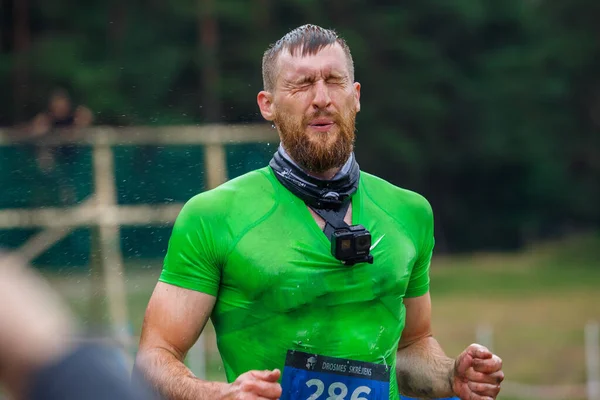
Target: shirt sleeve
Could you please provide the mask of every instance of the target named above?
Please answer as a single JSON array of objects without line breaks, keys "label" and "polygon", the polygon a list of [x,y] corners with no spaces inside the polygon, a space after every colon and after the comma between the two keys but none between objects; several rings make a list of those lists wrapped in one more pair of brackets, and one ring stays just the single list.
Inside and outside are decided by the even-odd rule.
[{"label": "shirt sleeve", "polygon": [[220,236],[219,225],[215,223],[215,214],[201,197],[203,195],[198,195],[185,204],[175,222],[173,228],[159,281],[188,289],[197,291],[216,296],[219,288],[221,272],[222,252],[217,245]]},{"label": "shirt sleeve", "polygon": [[423,199],[424,204],[418,213],[421,217],[417,219],[417,225],[416,230],[421,234],[415,235],[418,239],[419,247],[417,250],[417,256],[411,274],[405,297],[416,297],[424,295],[429,291],[430,281],[430,275],[429,275],[432,256],[435,242],[434,235],[434,227],[433,212],[431,206],[427,200]]}]

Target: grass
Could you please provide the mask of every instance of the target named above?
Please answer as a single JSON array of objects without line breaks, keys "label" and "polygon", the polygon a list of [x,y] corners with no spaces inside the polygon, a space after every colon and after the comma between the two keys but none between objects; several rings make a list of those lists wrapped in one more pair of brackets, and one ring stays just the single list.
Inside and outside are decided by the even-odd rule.
[{"label": "grass", "polygon": [[[433,302],[433,332],[448,354],[454,356],[477,339],[475,332],[480,325],[487,325],[493,329],[493,350],[502,357],[507,381],[540,385],[584,384],[585,379],[584,326],[590,320],[600,321],[600,235],[591,235],[558,242],[540,244],[517,253],[505,254],[472,254],[448,257],[434,256],[431,273],[431,290]],[[129,265],[126,276],[129,312],[133,334],[139,334],[145,308],[159,273],[160,261]],[[103,294],[92,288],[90,276],[75,274],[51,275],[47,277],[66,297],[84,325],[91,325],[96,319],[106,323],[105,307],[90,314],[90,292],[101,298]],[[215,344],[214,330],[209,324],[204,335],[207,346],[207,370],[209,379],[224,380],[222,365]],[[516,400],[502,395],[498,399]]]}]

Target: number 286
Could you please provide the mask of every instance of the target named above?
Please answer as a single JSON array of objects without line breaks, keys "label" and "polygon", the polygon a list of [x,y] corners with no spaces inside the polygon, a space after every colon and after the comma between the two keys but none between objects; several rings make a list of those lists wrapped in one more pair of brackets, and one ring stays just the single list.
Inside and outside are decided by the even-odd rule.
[{"label": "number 286", "polygon": [[[328,397],[324,400],[346,400],[346,396],[348,395],[348,387],[344,383],[338,382],[332,382],[328,388]],[[321,396],[325,390],[325,384],[320,379],[311,379],[305,383],[309,387],[316,386],[316,391],[306,400],[316,400],[321,398]],[[359,397],[363,394],[368,395],[372,391],[368,386],[359,386],[353,391],[349,400],[368,400],[368,397]]]}]

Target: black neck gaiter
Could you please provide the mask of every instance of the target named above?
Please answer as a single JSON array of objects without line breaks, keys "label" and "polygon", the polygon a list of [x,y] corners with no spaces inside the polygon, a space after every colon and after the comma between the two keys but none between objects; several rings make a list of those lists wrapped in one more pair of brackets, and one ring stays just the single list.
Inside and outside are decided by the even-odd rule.
[{"label": "black neck gaiter", "polygon": [[354,153],[351,154],[347,162],[337,174],[330,180],[324,180],[309,175],[288,156],[281,144],[269,164],[275,173],[275,175],[282,185],[310,206],[319,209],[331,209],[336,210],[346,203],[357,190],[359,181],[360,169],[358,164],[355,159]]}]

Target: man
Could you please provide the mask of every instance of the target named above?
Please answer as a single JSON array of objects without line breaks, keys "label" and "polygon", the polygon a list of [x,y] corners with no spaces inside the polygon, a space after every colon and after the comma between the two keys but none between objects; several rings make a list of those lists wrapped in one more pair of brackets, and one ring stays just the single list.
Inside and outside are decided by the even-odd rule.
[{"label": "man", "polygon": [[73,337],[77,330],[72,316],[68,308],[60,298],[35,271],[29,268],[17,257],[0,253],[0,398],[2,398],[2,389],[14,399],[49,400],[111,400],[116,399],[147,400],[151,395],[145,385],[132,386],[127,376],[127,370],[117,349],[88,343],[76,344]]},{"label": "man", "polygon": [[[90,109],[82,105],[74,106],[68,92],[63,89],[57,89],[50,94],[47,110],[36,115],[31,124],[30,130],[33,137],[43,138],[61,131],[70,135],[77,134],[77,130],[89,127],[93,121],[93,114]],[[63,204],[74,204],[77,200],[77,195],[68,169],[78,162],[79,146],[72,144],[64,144],[54,147],[41,145],[36,149],[38,166],[44,174],[53,175],[57,181],[60,199]]]},{"label": "man", "polygon": [[[494,400],[503,377],[500,359],[481,346],[472,344],[454,360],[446,356],[430,332],[429,268],[433,247],[433,217],[429,204],[421,195],[399,188],[359,170],[353,152],[356,113],[360,110],[360,84],[354,81],[353,61],[346,43],[333,32],[310,24],[294,29],[266,51],[262,60],[264,88],[256,97],[262,116],[276,126],[282,143],[269,166],[239,177],[216,189],[199,194],[185,205],[173,228],[163,271],[148,305],[136,365],[162,395],[170,399],[340,399],[365,400],[398,399],[400,394],[422,398],[458,396],[466,400]],[[195,377],[181,362],[211,317],[215,327],[218,345],[229,383],[203,381]]]}]

